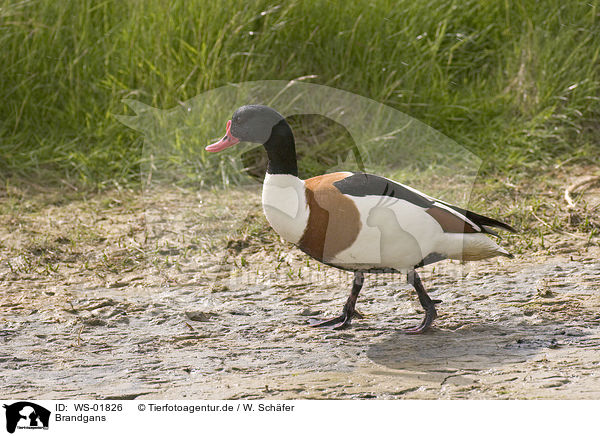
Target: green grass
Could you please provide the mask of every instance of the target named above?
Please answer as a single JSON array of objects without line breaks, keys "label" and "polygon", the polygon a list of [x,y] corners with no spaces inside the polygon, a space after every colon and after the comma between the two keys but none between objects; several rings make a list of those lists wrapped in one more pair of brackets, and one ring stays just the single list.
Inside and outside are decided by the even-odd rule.
[{"label": "green grass", "polygon": [[0,177],[71,183],[101,188],[111,183],[137,183],[141,169],[143,137],[116,120],[115,115],[132,113],[121,100],[128,97],[159,108],[171,108],[207,90],[241,81],[294,78],[316,74],[312,82],[343,89],[382,102],[425,122],[484,158],[484,172],[517,174],[555,163],[595,163],[600,157],[598,133],[600,110],[600,2],[564,2],[560,0],[495,2],[430,0],[422,2],[373,0],[348,4],[316,0],[283,2],[249,1],[243,4],[229,0],[178,1],[0,0]]}]

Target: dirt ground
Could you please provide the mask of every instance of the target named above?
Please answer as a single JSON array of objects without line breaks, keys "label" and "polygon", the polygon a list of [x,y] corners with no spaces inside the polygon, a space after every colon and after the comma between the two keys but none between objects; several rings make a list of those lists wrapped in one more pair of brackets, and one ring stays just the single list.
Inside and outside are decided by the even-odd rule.
[{"label": "dirt ground", "polygon": [[533,192],[505,183],[504,191],[488,204],[495,214],[521,226],[523,232],[502,241],[517,257],[465,264],[447,261],[425,268],[420,275],[432,298],[442,299],[433,329],[424,335],[406,335],[401,329],[418,324],[423,314],[412,288],[402,276],[368,274],[357,307],[365,316],[345,331],[308,328],[309,318],[338,315],[349,292],[352,275],[320,265],[274,235],[261,215],[259,190],[200,191],[170,188],[143,195],[123,189],[101,194],[83,194],[68,190],[5,188],[0,197],[0,363],[0,397],[18,399],[279,399],[354,398],[485,399],[506,398],[600,399],[600,250],[597,234],[597,189],[589,187],[570,210],[563,204],[561,187],[571,179],[564,179]]}]

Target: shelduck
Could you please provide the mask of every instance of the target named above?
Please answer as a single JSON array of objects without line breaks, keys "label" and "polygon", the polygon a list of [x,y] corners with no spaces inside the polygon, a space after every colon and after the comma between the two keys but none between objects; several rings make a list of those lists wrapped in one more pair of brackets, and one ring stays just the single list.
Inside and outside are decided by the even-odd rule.
[{"label": "shelduck", "polygon": [[237,109],[227,124],[225,136],[217,142],[206,147],[208,152],[219,152],[242,141],[263,144],[268,156],[268,164],[262,192],[263,210],[270,225],[282,238],[296,245],[305,253],[324,264],[354,272],[352,290],[340,316],[327,320],[311,322],[313,326],[341,329],[349,326],[352,319],[360,317],[355,305],[364,281],[364,274],[370,272],[399,272],[407,275],[407,280],[415,288],[420,302],[425,311],[425,317],[419,326],[405,330],[409,333],[421,333],[427,330],[437,316],[435,305],[442,301],[430,299],[416,271],[419,267],[446,259],[478,260],[499,256],[513,256],[485,235],[498,235],[490,227],[515,232],[509,225],[433,198],[410,187],[377,175],[352,172],[336,172],[302,180],[298,176],[297,162],[294,137],[291,128],[282,115],[273,109],[263,105],[247,105]]}]

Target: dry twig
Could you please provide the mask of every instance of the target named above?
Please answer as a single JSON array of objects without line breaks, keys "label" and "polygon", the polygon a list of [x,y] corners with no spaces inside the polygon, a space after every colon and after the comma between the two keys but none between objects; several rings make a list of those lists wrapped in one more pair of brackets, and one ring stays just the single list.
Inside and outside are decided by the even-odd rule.
[{"label": "dry twig", "polygon": [[571,193],[580,188],[587,185],[600,181],[600,176],[589,176],[579,181],[574,183],[565,189],[564,196],[565,199],[568,204],[568,208],[571,209],[575,207],[575,200],[574,202],[571,196]]}]

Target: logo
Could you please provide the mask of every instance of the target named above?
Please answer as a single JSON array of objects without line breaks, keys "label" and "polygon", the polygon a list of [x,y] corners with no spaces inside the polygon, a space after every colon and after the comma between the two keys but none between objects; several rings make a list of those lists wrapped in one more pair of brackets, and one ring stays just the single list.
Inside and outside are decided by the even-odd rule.
[{"label": "logo", "polygon": [[6,410],[6,428],[9,433],[14,433],[17,428],[22,429],[48,429],[51,412],[45,408],[34,403],[25,401],[21,401],[8,405],[2,405]]}]

